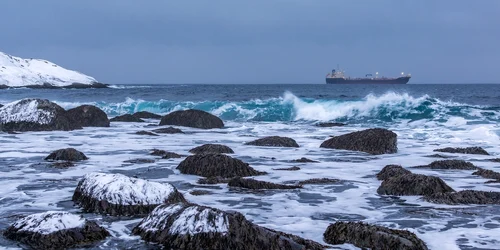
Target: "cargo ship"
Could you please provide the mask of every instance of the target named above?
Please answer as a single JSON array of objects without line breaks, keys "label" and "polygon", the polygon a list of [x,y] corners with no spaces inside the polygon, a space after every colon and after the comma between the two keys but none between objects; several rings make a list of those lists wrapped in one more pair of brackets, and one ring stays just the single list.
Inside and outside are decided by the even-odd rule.
[{"label": "cargo ship", "polygon": [[326,84],[405,84],[409,82],[411,75],[407,74],[401,73],[401,76],[397,77],[379,77],[377,72],[374,77],[372,74],[368,74],[363,77],[357,78],[353,78],[345,76],[344,72],[340,70],[333,69],[331,73],[327,74],[326,79]]}]

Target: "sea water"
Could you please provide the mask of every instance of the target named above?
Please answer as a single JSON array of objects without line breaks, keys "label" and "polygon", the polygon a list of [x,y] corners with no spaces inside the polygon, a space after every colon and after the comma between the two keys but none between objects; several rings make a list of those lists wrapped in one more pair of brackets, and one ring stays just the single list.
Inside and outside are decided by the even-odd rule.
[{"label": "sea water", "polygon": [[[24,98],[44,98],[55,102],[67,109],[83,104],[97,105],[111,117],[122,114],[146,111],[162,114],[190,108],[205,110],[223,119],[225,127],[221,129],[204,130],[180,127],[187,134],[163,134],[156,136],[135,135],[136,131],[157,129],[158,120],[148,119],[146,123],[111,122],[111,128],[86,128],[74,131],[28,132],[17,134],[0,133],[0,230],[4,230],[20,216],[51,210],[79,213],[87,218],[96,220],[110,231],[113,236],[95,245],[96,249],[120,249],[157,248],[141,241],[139,237],[131,235],[131,229],[142,219],[85,214],[71,202],[73,192],[81,176],[93,172],[118,173],[159,182],[172,183],[191,202],[221,209],[238,211],[256,224],[324,243],[322,235],[328,225],[337,221],[359,221],[411,231],[426,242],[430,249],[500,249],[500,205],[441,205],[425,202],[418,196],[391,197],[378,195],[376,191],[381,182],[374,175],[388,164],[398,164],[407,167],[426,164],[439,159],[427,157],[437,148],[452,147],[481,146],[492,155],[442,154],[469,161],[482,168],[500,171],[500,164],[487,160],[500,157],[500,149],[500,86],[494,85],[313,85],[118,85],[108,89],[58,90],[9,89],[0,91],[0,103],[6,103]],[[246,162],[256,169],[270,174],[254,178],[277,183],[286,183],[315,178],[336,178],[344,181],[335,184],[307,185],[298,190],[249,191],[228,188],[226,184],[210,185],[197,185],[198,176],[180,174],[176,167],[182,159],[159,159],[155,163],[133,164],[123,162],[135,158],[156,158],[148,154],[152,148],[188,155],[190,149],[206,143],[219,143],[231,147],[235,152],[233,156]],[[388,128],[398,134],[398,153],[374,156],[365,153],[318,148],[320,144],[329,137],[375,127]],[[467,189],[490,191],[500,191],[500,183],[484,184],[488,180],[474,175],[468,170],[447,170],[411,169],[415,173],[438,176],[457,191]],[[44,164],[43,158],[55,149],[73,147],[85,153],[90,159],[67,169],[53,169]],[[275,148],[248,146],[243,143],[262,137],[273,135],[291,137],[298,142],[300,148]],[[347,123],[344,127],[319,128],[315,123],[329,121]],[[0,237],[0,247],[18,248],[16,243]],[[315,160],[320,163],[295,163],[291,161],[303,157]],[[193,190],[207,190],[212,194],[197,196],[189,194]],[[300,171],[278,171],[272,169],[299,166]],[[331,248],[357,249],[351,245],[345,244]]]}]

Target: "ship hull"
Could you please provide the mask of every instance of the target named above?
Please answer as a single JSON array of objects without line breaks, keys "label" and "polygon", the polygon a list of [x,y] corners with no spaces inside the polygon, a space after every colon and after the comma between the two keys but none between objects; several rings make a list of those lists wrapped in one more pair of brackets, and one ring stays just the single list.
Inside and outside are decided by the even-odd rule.
[{"label": "ship hull", "polygon": [[326,78],[326,83],[329,84],[406,84],[410,81],[410,77],[400,77],[398,78],[391,79],[369,78],[360,79],[340,78]]}]

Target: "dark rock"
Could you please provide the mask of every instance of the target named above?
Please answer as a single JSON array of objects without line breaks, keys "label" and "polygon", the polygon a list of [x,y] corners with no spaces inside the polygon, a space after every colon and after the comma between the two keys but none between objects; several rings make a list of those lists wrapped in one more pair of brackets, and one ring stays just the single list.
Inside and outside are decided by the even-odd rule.
[{"label": "dark rock", "polygon": [[160,115],[145,111],[141,111],[133,114],[134,117],[141,119],[161,119],[162,116]]},{"label": "dark rock", "polygon": [[245,145],[263,146],[276,147],[299,147],[299,146],[295,140],[291,138],[286,137],[274,136],[271,136],[262,138],[249,142],[245,143]]},{"label": "dark rock", "polygon": [[218,144],[204,144],[204,145],[196,147],[188,151],[191,153],[196,154],[232,154],[235,152],[229,147],[224,145]]},{"label": "dark rock", "polygon": [[195,155],[189,156],[180,163],[177,168],[182,173],[202,176],[207,177],[214,177],[218,176],[226,178],[238,177],[253,176],[265,174],[266,173],[257,171],[241,160],[233,158],[224,154],[201,154],[199,155]]},{"label": "dark rock", "polygon": [[170,152],[166,152],[162,157],[162,159],[180,158],[185,157],[184,155],[180,155],[176,153]]},{"label": "dark rock", "polygon": [[173,127],[168,127],[166,128],[161,128],[153,130],[153,132],[158,133],[171,134],[182,133],[182,134],[185,133],[181,130]]},{"label": "dark rock", "polygon": [[500,180],[500,173],[490,170],[483,169],[479,167],[477,171],[473,173],[473,175],[477,175],[482,177],[485,178],[491,179]]},{"label": "dark rock", "polygon": [[379,226],[366,224],[359,222],[336,222],[327,228],[324,234],[324,238],[325,242],[334,245],[348,243],[360,248],[367,249],[379,249],[402,250],[426,250],[428,249],[424,242],[418,238],[415,234],[405,230],[397,230]]},{"label": "dark rock", "polygon": [[489,153],[482,148],[480,147],[475,147],[457,148],[448,147],[440,149],[436,149],[433,151],[438,152],[456,153],[467,154],[472,154],[489,155]]},{"label": "dark rock", "polygon": [[290,171],[296,171],[300,170],[300,167],[294,166],[293,167],[287,168],[277,168],[272,170]]},{"label": "dark rock", "polygon": [[212,184],[227,183],[232,179],[230,178],[225,178],[218,176],[214,177],[212,177],[202,178],[197,181],[198,184]]},{"label": "dark rock", "polygon": [[142,130],[144,131],[139,131],[134,134],[141,135],[155,136],[159,136],[160,135],[147,131],[146,131]]},{"label": "dark rock", "polygon": [[154,148],[150,154],[151,155],[158,156],[162,156],[166,154],[168,152],[164,150],[155,149]]},{"label": "dark rock", "polygon": [[459,204],[495,204],[500,205],[500,192],[474,191],[476,190],[463,190],[463,191],[447,193],[440,193],[429,195],[424,197],[424,199],[430,202],[442,204],[456,205]]},{"label": "dark rock", "polygon": [[190,191],[190,194],[195,196],[206,195],[212,194],[212,192],[207,190],[194,190]]},{"label": "dark rock", "polygon": [[56,130],[67,131],[83,128],[78,124],[74,123],[63,108],[54,103],[44,99],[25,99],[7,104],[0,109],[0,130],[5,131],[52,131]]},{"label": "dark rock", "polygon": [[145,122],[145,121],[130,114],[124,114],[126,115],[117,116],[109,120],[112,122]]},{"label": "dark rock", "polygon": [[341,182],[342,181],[338,179],[324,178],[312,178],[314,179],[310,179],[297,182],[299,183],[297,184],[303,186],[301,185],[316,184],[321,184],[319,185],[326,184],[332,184]]},{"label": "dark rock", "polygon": [[500,158],[492,158],[494,159],[489,159],[489,161],[494,162],[500,162]]},{"label": "dark rock", "polygon": [[[287,249],[294,250],[305,249],[314,250],[325,249],[326,247],[318,243],[292,235],[279,232],[256,225],[249,221],[241,214],[237,212],[226,212],[213,208],[205,207],[192,204],[178,204],[169,206],[163,205],[158,207],[133,229],[132,233],[136,235],[140,235],[143,240],[160,244],[166,249],[220,249],[243,250],[280,250]],[[197,230],[193,225],[203,225],[202,230]]]},{"label": "dark rock", "polygon": [[156,161],[153,159],[142,158],[138,158],[136,159],[132,159],[123,161],[126,163],[139,164],[144,164],[153,163]]},{"label": "dark rock", "polygon": [[321,127],[336,127],[344,126],[348,125],[344,123],[330,122],[326,122],[324,123],[317,123],[316,126]]},{"label": "dark rock", "polygon": [[250,189],[256,190],[267,189],[295,189],[302,188],[302,186],[296,185],[286,185],[273,183],[262,181],[257,180],[249,178],[243,178],[238,177],[231,179],[228,184],[228,186],[232,187],[236,187]]},{"label": "dark rock", "polygon": [[82,105],[67,111],[67,114],[72,121],[82,127],[110,127],[110,122],[105,112],[99,108],[91,105]]},{"label": "dark rock", "polygon": [[[88,221],[79,216],[65,212],[48,211],[43,213],[33,214],[20,219],[6,229],[3,234],[7,238],[19,242],[28,246],[33,249],[64,249],[84,245],[105,239],[106,237],[110,236],[109,232],[92,221]],[[51,224],[50,228],[46,226]]]},{"label": "dark rock", "polygon": [[428,165],[416,166],[413,168],[423,168],[438,169],[449,170],[447,169],[466,170],[476,170],[477,168],[475,165],[470,162],[467,162],[463,160],[441,160],[439,161],[435,161]]},{"label": "dark rock", "polygon": [[382,182],[380,187],[377,189],[377,193],[381,195],[395,195],[399,196],[406,195],[427,195],[431,194],[449,192],[455,191],[450,187],[441,179],[439,177],[422,175],[420,174],[405,174],[402,175],[386,179]]},{"label": "dark rock", "polygon": [[434,154],[432,155],[428,155],[425,157],[436,158],[441,158],[445,159],[449,158],[453,158],[453,156],[450,156],[438,154]]},{"label": "dark rock", "polygon": [[369,129],[333,137],[323,142],[319,147],[326,148],[339,149],[365,152],[373,155],[386,154],[391,154],[397,152],[397,135],[393,132],[386,129],[376,128],[374,129]]},{"label": "dark rock", "polygon": [[403,168],[402,166],[396,165],[386,165],[377,175],[377,179],[380,180],[385,180],[389,178],[398,176],[406,174],[411,174],[411,171],[408,170]]},{"label": "dark rock", "polygon": [[307,163],[317,163],[320,161],[316,161],[303,157],[302,158],[294,160],[291,162]]},{"label": "dark rock", "polygon": [[180,202],[186,202],[182,194],[177,191],[175,187],[167,183],[159,183],[135,178],[131,178],[120,174],[91,173],[84,176],[75,190],[72,199],[77,205],[81,206],[85,212],[108,214],[115,216],[122,215],[143,215],[149,213],[157,206],[164,203],[169,204]]},{"label": "dark rock", "polygon": [[73,148],[67,148],[65,149],[61,149],[54,151],[45,158],[45,160],[56,161],[78,161],[87,160],[88,158],[85,154]]},{"label": "dark rock", "polygon": [[74,163],[69,161],[63,161],[61,162],[54,162],[52,165],[52,167],[59,168],[63,168],[61,169],[72,167],[74,166]]},{"label": "dark rock", "polygon": [[225,127],[223,121],[219,118],[211,114],[204,111],[191,109],[189,110],[179,111],[175,111],[166,115],[162,117],[159,125],[170,125],[190,127],[204,129],[221,128]]}]

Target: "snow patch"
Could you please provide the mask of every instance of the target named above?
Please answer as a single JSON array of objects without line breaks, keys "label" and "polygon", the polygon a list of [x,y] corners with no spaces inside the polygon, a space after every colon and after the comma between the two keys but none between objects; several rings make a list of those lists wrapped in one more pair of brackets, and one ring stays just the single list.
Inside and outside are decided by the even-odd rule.
[{"label": "snow patch", "polygon": [[22,99],[24,100],[17,101],[7,104],[0,109],[0,123],[19,122],[34,122],[40,124],[48,124],[55,118],[53,113],[42,109],[37,109],[41,101],[34,99]]},{"label": "snow patch", "polygon": [[12,226],[19,231],[30,232],[44,234],[48,234],[62,230],[76,228],[82,228],[85,224],[85,219],[80,216],[65,212],[52,211],[48,211],[48,212],[33,214],[25,217],[15,222]]}]

